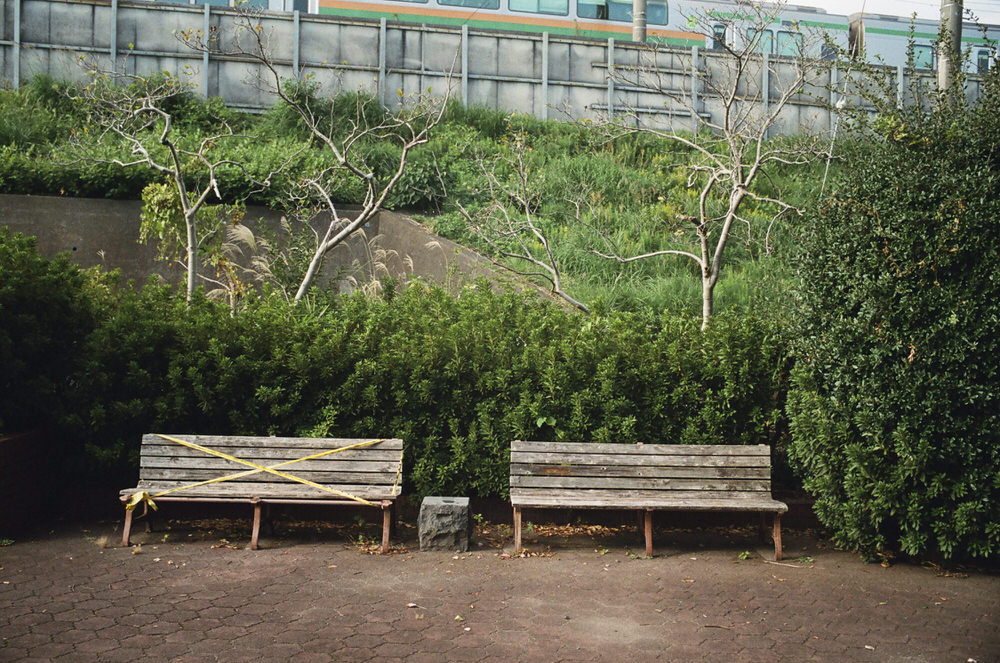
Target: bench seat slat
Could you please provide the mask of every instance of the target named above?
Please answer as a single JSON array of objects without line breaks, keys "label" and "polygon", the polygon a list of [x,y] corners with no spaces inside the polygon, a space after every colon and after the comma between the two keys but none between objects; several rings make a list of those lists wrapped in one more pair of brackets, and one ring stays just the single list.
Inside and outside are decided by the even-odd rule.
[{"label": "bench seat slat", "polygon": [[772,512],[783,513],[787,511],[787,504],[768,498],[742,499],[711,499],[703,497],[696,497],[654,500],[642,498],[626,498],[619,496],[610,496],[603,500],[592,498],[581,500],[540,496],[524,496],[511,500],[514,507],[525,508],[581,509],[586,510],[609,509],[636,510],[681,510],[714,511]]},{"label": "bench seat slat", "polygon": [[511,463],[511,476],[567,476],[584,477],[589,476],[602,477],[681,478],[702,478],[770,479],[770,467],[665,467],[650,465],[630,465],[626,466],[608,465],[533,464]]},{"label": "bench seat slat", "polygon": [[761,456],[704,456],[684,457],[673,454],[669,455],[644,454],[560,453],[547,454],[540,452],[511,452],[511,462],[523,464],[574,465],[610,465],[641,466],[650,465],[674,467],[770,467],[770,458]]},{"label": "bench seat slat", "polygon": [[[297,460],[327,450],[322,448],[304,449],[265,447],[217,447],[204,445],[234,457],[250,461],[262,460],[278,462],[290,460]],[[171,458],[180,459],[189,458],[225,461],[220,457],[174,443],[151,445],[142,449],[142,458]],[[317,460],[335,459],[342,462],[353,461],[379,461],[390,462],[399,458],[400,450],[374,447],[342,451],[323,456]]]},{"label": "bench seat slat", "polygon": [[512,490],[516,488],[573,489],[659,490],[725,491],[770,492],[770,482],[766,480],[746,480],[727,478],[712,479],[698,478],[693,479],[668,477],[664,478],[606,477],[589,476],[585,477],[565,476],[512,476],[510,478],[510,485]]},{"label": "bench seat slat", "polygon": [[[335,471],[302,472],[291,468],[280,468],[278,471],[320,484],[393,484],[396,480],[396,472],[378,472],[372,473]],[[213,479],[228,474],[212,469],[178,468],[146,468],[142,474],[143,480],[150,482],[175,481],[191,483]],[[238,482],[286,482],[290,481],[268,472],[257,472],[240,478]],[[232,468],[237,471],[253,471],[249,468]]]},{"label": "bench seat slat", "polygon": [[[324,458],[309,461],[291,462],[279,459],[266,459],[241,456],[243,459],[265,467],[270,467],[283,463],[288,463],[274,469],[285,472],[294,473],[313,471],[324,471],[334,468],[340,470],[364,473],[376,473],[380,472],[395,473],[398,467],[398,454],[396,460],[354,461],[339,459],[335,464]],[[254,469],[246,465],[216,457],[203,456],[197,457],[143,456],[140,463],[141,474],[158,469],[207,470],[215,470],[221,473]]]},{"label": "bench seat slat", "polygon": [[[307,485],[290,482],[275,483],[226,481],[219,483],[183,489],[170,494],[175,497],[216,497],[249,498],[284,497],[300,499],[342,499],[331,493]],[[334,484],[326,487],[368,500],[392,499],[399,495],[399,487],[362,485]],[[193,482],[148,482],[142,481],[136,487],[120,491],[122,496],[127,496],[143,490],[154,495],[179,487],[189,485]]]},{"label": "bench seat slat", "polygon": [[[281,448],[315,450],[319,451],[350,446],[369,441],[368,439],[320,438],[276,437],[233,436],[171,434],[165,436],[179,439],[208,447],[221,449],[229,447],[268,448]],[[382,440],[361,449],[381,449],[402,450],[402,440],[398,438],[385,439],[379,438],[370,438],[370,440]],[[142,441],[143,446],[167,444],[180,448],[185,448],[155,434],[144,434]]]},{"label": "bench seat slat", "polygon": [[736,502],[760,500],[763,495],[769,498],[769,493],[758,491],[747,491],[739,492],[720,490],[645,490],[555,489],[511,488],[511,500],[514,507],[526,501],[542,498],[576,504],[582,504],[588,501],[603,504],[619,500],[659,502],[668,500],[675,501],[693,499],[730,500]]},{"label": "bench seat slat", "polygon": [[689,445],[643,444],[591,443],[546,442],[516,440],[512,444],[512,451],[539,452],[546,454],[559,453],[611,453],[664,455],[678,455],[684,457],[702,455],[715,457],[721,455],[750,456],[762,456],[770,458],[770,448],[766,445]]}]

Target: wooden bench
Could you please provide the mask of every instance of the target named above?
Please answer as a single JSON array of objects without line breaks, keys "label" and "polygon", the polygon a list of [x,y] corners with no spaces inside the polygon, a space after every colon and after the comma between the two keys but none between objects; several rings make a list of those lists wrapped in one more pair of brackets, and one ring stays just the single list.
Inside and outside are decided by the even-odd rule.
[{"label": "wooden bench", "polygon": [[400,439],[377,440],[147,434],[142,437],[139,481],[136,487],[122,490],[120,494],[126,510],[122,544],[128,546],[134,507],[150,499],[157,503],[171,501],[204,502],[241,502],[254,506],[251,547],[257,550],[262,508],[267,504],[362,505],[380,508],[383,513],[382,552],[387,551],[392,521],[392,505],[401,492],[402,443]]},{"label": "wooden bench", "polygon": [[776,561],[781,559],[780,515],[787,511],[787,505],[771,498],[770,471],[770,450],[768,446],[709,445],[642,445],[514,441],[511,446],[510,473],[510,493],[514,514],[515,551],[518,555],[522,550],[521,533],[522,508],[633,509],[638,511],[645,536],[645,555],[652,556],[652,514],[654,510],[736,511],[774,514],[772,532]]}]

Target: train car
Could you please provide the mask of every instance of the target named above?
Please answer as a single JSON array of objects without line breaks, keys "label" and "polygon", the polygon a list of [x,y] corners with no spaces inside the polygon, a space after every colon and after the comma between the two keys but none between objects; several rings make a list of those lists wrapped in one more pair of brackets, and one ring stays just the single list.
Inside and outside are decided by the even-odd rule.
[{"label": "train car", "polygon": [[[314,14],[448,26],[467,25],[471,28],[628,40],[632,38],[632,0],[247,0],[249,4],[276,11],[298,11]],[[895,66],[906,66],[911,30],[914,41],[913,66],[926,71],[936,68],[937,21],[876,14],[837,15],[821,9],[788,4],[778,8],[778,20],[763,30],[758,43],[763,51],[775,56],[795,56],[809,45],[808,57],[830,57],[833,51],[822,48],[822,39],[808,39],[808,35],[824,32],[834,44],[869,62]],[[747,31],[753,29],[751,18],[736,13],[734,3],[720,0],[647,0],[647,39],[670,46],[720,49],[724,43],[735,44],[752,37]],[[963,26],[963,48],[971,52],[966,71],[981,74],[996,64],[1000,25],[979,25],[966,21]],[[697,16],[712,17],[710,33],[706,34],[703,23],[689,20]],[[226,5],[236,0],[178,0],[184,2]]]},{"label": "train car", "polygon": [[[385,18],[396,21],[514,31],[547,32],[551,34],[631,40],[632,2],[616,0],[311,0],[310,11],[320,14],[367,18]],[[872,62],[895,66],[906,65],[907,50],[912,26],[914,41],[914,65],[919,69],[933,69],[936,63],[935,45],[938,25],[935,21],[880,15],[836,15],[816,8],[785,4],[778,11],[778,20],[763,31],[759,43],[762,50],[776,56],[792,56],[800,54],[806,46],[807,35],[823,32],[836,44]],[[732,2],[705,0],[647,0],[647,32],[649,40],[673,46],[715,49],[753,37],[746,32],[752,29],[752,18],[736,13]],[[971,50],[970,72],[983,72],[996,62],[996,43],[1000,38],[1000,26],[979,26],[967,22],[963,29],[963,46]],[[833,53],[822,48],[822,39],[813,39],[806,55],[817,57],[829,56]],[[712,17],[711,34],[706,35],[699,23],[689,20],[696,16]]]}]

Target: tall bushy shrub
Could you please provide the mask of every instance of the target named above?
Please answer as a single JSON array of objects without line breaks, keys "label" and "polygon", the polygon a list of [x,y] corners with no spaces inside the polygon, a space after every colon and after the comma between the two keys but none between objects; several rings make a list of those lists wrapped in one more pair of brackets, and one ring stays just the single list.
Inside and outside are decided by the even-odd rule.
[{"label": "tall bushy shrub", "polygon": [[854,155],[836,194],[809,220],[797,265],[801,282],[797,360],[789,406],[793,438],[790,455],[803,476],[805,488],[816,495],[816,512],[841,544],[869,555],[881,549],[899,549],[908,554],[983,558],[1000,554],[1000,268],[1000,100],[995,83],[977,106],[947,105],[928,113],[908,111],[880,119],[881,136]]}]

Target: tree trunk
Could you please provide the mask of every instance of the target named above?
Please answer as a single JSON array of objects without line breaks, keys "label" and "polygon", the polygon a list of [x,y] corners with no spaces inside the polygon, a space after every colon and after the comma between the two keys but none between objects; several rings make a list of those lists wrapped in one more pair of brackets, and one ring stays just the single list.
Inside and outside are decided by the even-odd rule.
[{"label": "tree trunk", "polygon": [[186,301],[190,303],[193,296],[193,292],[198,271],[198,244],[196,222],[194,216],[195,212],[190,212],[186,219],[187,243],[187,270]]},{"label": "tree trunk", "polygon": [[318,272],[325,254],[325,250],[317,249],[312,258],[308,267],[307,271],[302,280],[294,298],[294,302],[299,302],[311,286]]},{"label": "tree trunk", "polygon": [[712,279],[703,277],[702,288],[702,321],[701,330],[703,331],[707,328],[708,322],[713,313],[714,299],[714,283]]}]

